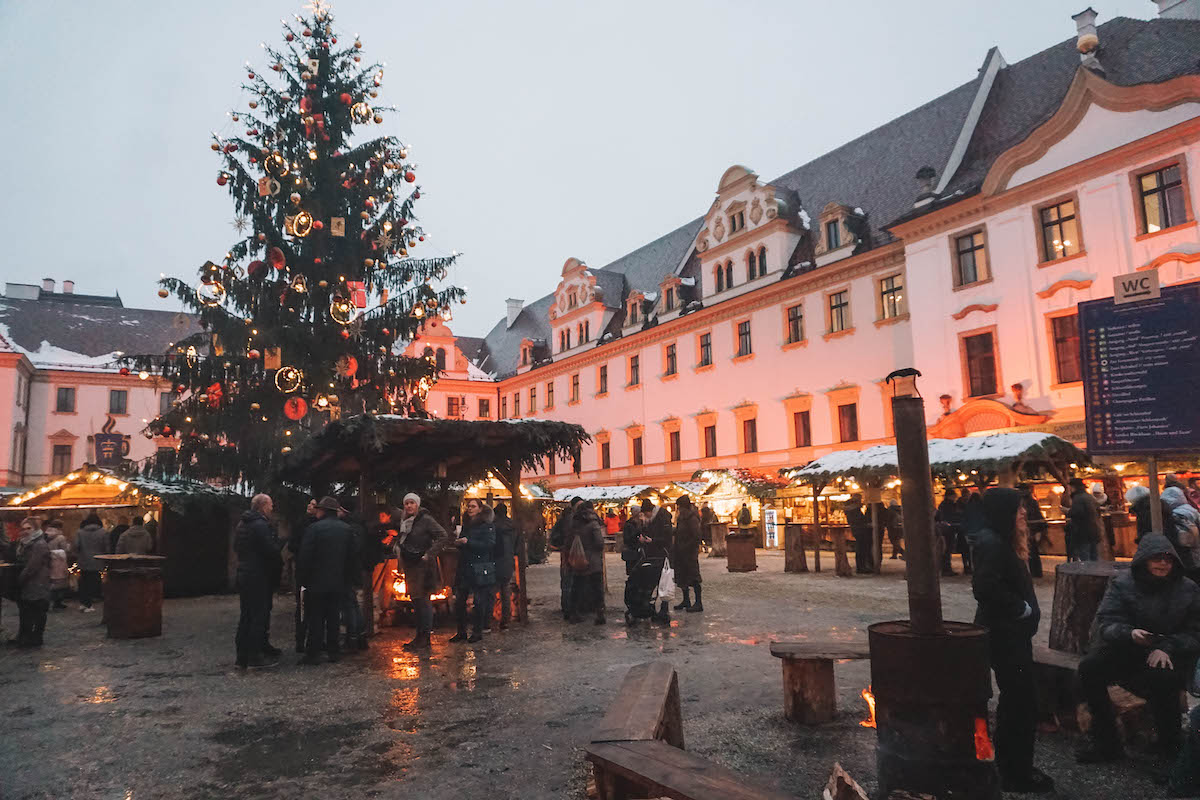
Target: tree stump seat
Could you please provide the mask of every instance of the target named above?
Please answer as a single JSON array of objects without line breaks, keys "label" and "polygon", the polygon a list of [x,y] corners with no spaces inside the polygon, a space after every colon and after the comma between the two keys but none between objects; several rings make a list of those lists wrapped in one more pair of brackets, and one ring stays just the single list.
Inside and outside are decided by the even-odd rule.
[{"label": "tree stump seat", "polygon": [[783,800],[786,796],[772,790],[757,787],[742,776],[683,749],[683,740],[678,681],[675,670],[666,661],[638,664],[629,670],[612,705],[600,723],[585,751],[585,757],[592,765],[595,794],[600,800],[628,800],[632,798],[671,798],[675,800]]},{"label": "tree stump seat", "polygon": [[799,642],[771,642],[769,648],[771,655],[782,660],[782,668],[785,718],[807,725],[831,721],[836,713],[836,691],[833,667],[834,661],[870,659],[868,642],[803,641]]}]

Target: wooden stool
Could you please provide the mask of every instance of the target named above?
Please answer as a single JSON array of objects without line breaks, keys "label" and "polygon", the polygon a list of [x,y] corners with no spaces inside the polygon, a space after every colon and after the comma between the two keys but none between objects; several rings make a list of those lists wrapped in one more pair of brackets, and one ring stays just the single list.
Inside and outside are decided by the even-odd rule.
[{"label": "wooden stool", "polygon": [[836,690],[832,663],[836,660],[867,660],[870,656],[868,642],[828,642],[771,642],[769,647],[771,655],[782,660],[785,717],[792,721],[811,725],[829,721],[836,715]]}]

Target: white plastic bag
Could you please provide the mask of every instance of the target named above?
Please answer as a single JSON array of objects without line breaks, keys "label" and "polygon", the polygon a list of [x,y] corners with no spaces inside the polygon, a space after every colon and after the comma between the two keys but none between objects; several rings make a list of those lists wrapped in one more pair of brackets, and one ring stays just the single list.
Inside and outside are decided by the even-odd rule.
[{"label": "white plastic bag", "polygon": [[674,571],[670,564],[669,560],[664,560],[664,566],[662,570],[658,586],[658,597],[662,599],[674,598],[676,586],[674,578]]}]

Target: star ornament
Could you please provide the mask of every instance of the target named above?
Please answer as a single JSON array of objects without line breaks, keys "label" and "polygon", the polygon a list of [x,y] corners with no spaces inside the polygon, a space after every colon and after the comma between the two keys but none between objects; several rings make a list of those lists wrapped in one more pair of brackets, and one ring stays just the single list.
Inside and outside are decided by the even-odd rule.
[{"label": "star ornament", "polygon": [[385,253],[390,250],[394,242],[394,237],[390,232],[381,230],[374,241],[377,249]]},{"label": "star ornament", "polygon": [[311,0],[304,8],[308,10],[319,19],[323,19],[328,15],[331,10],[331,4],[326,0]]},{"label": "star ornament", "polygon": [[240,234],[245,232],[249,225],[249,221],[247,217],[243,215],[236,215],[231,224],[235,231]]}]

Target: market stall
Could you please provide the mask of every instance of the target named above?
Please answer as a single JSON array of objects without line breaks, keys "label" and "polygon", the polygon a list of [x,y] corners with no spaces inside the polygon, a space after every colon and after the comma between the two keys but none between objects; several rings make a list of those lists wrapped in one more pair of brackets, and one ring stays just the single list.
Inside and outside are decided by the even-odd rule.
[{"label": "market stall", "polygon": [[[724,523],[730,531],[739,530],[745,535],[752,535],[754,546],[761,548],[777,548],[781,546],[778,507],[774,500],[778,492],[788,487],[789,481],[778,476],[744,468],[697,471],[692,477],[692,481],[705,483],[706,487],[697,500],[701,505],[706,504],[711,508],[718,524]],[[747,526],[739,520],[743,505],[750,511],[750,522]]]}]

